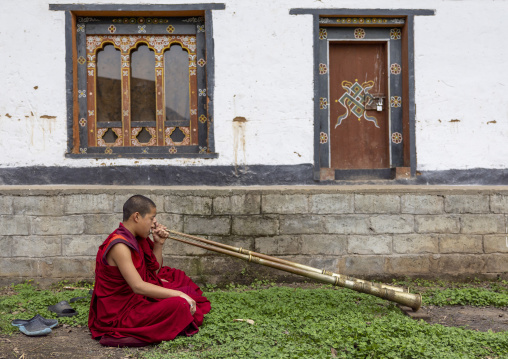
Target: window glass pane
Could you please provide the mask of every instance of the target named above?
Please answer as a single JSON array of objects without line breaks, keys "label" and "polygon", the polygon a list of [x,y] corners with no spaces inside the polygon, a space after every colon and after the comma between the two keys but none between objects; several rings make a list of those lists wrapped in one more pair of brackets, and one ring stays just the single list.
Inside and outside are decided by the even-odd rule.
[{"label": "window glass pane", "polygon": [[165,52],[164,56],[165,78],[165,89],[166,121],[190,121],[189,98],[189,53],[179,45],[172,45],[169,50]]},{"label": "window glass pane", "polygon": [[106,45],[103,50],[99,51],[97,55],[97,74],[96,91],[97,121],[101,122],[106,121],[122,121],[121,112],[121,62],[120,51],[116,49],[113,45]]},{"label": "window glass pane", "polygon": [[131,121],[156,121],[155,73],[155,53],[145,45],[141,45],[131,53],[131,113]]}]

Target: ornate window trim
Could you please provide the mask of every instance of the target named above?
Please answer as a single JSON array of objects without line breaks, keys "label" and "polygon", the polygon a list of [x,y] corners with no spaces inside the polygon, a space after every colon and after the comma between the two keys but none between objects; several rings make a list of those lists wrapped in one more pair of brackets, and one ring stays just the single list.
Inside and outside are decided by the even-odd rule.
[{"label": "ornate window trim", "polygon": [[[67,126],[68,140],[66,157],[78,158],[216,158],[213,127],[214,113],[214,52],[212,18],[212,10],[220,10],[225,8],[225,4],[165,5],[124,5],[120,4],[102,5],[50,4],[50,10],[65,10],[66,48]],[[190,71],[191,89],[196,95],[190,97],[191,105],[190,113],[191,119],[190,127],[179,127],[174,124],[165,123],[162,109],[157,108],[157,117],[152,127],[144,126],[152,136],[152,141],[141,144],[130,138],[134,132],[139,132],[138,124],[130,122],[128,111],[122,110],[122,123],[120,128],[117,124],[110,126],[117,138],[114,144],[103,146],[105,141],[101,141],[99,130],[102,126],[97,126],[93,98],[90,94],[90,87],[95,76],[94,65],[96,60],[93,56],[95,50],[109,43],[119,48],[115,40],[120,40],[127,35],[116,30],[126,23],[118,19],[126,19],[139,31],[128,36],[136,37],[136,47],[140,42],[145,43],[159,54],[164,48],[154,48],[147,32],[147,26],[168,18],[172,18],[195,27],[194,35],[179,33],[177,26],[164,25],[164,31],[155,35],[159,40],[163,39],[167,48],[175,42],[190,51],[189,40],[191,36],[199,44],[193,52],[193,58],[189,60],[189,65],[194,67]],[[80,44],[78,38],[86,39],[86,25],[95,23],[93,18],[107,18],[114,20],[101,34],[101,43],[87,50],[86,41]],[[184,136],[183,140],[179,142],[172,141],[170,136],[174,131],[178,127]],[[123,55],[127,55],[130,50],[121,49]],[[190,35],[185,40],[183,35]]]}]

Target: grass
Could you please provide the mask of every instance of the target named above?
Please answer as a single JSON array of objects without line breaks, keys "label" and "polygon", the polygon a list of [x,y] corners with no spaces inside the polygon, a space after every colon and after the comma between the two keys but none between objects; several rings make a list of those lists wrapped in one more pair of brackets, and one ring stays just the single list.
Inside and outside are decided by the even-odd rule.
[{"label": "grass", "polygon": [[[307,289],[274,286],[267,282],[256,281],[250,286],[228,285],[226,290],[219,290],[213,286],[205,286],[207,296],[212,303],[212,308],[198,334],[190,338],[180,337],[170,342],[164,342],[146,351],[137,353],[146,359],[173,358],[329,358],[508,358],[508,333],[480,332],[419,322],[404,316],[394,304],[374,297],[346,289],[324,286]],[[508,295],[508,282],[498,281],[469,285],[439,282],[430,283],[405,283],[422,290],[425,305],[443,305],[456,304],[506,306]],[[40,291],[28,283],[12,287],[16,294],[0,297],[0,327],[3,333],[10,333],[17,329],[9,325],[10,320],[21,317],[28,318],[37,313],[47,317],[55,317],[45,309],[49,305],[72,296],[86,295],[86,291],[67,292],[62,290]],[[89,300],[73,304],[79,316],[58,319],[70,325],[86,325]],[[254,324],[249,324],[246,319],[254,320]]]}]

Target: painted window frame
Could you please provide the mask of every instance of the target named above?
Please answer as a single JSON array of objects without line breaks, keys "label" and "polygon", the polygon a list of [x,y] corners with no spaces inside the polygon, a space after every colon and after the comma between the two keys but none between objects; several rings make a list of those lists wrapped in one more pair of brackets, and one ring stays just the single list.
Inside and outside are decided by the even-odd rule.
[{"label": "painted window frame", "polygon": [[[404,167],[391,169],[391,178],[416,177],[416,155],[415,126],[416,108],[415,104],[414,53],[414,16],[435,16],[435,10],[409,9],[319,9],[297,8],[289,10],[291,15],[313,15],[313,52],[314,104],[314,170],[313,176],[315,181],[351,180],[368,178],[375,179],[380,174],[382,178],[386,175],[386,171],[344,170],[336,170],[329,168],[323,159],[328,156],[321,156],[321,147],[323,143],[323,138],[321,124],[321,113],[322,103],[320,103],[320,52],[319,45],[321,24],[320,20],[324,18],[342,18],[351,19],[351,22],[339,23],[335,26],[359,26],[352,21],[356,18],[404,18],[405,22],[401,28],[402,32],[403,86],[403,95],[407,100],[402,103],[404,120],[407,125],[402,135],[407,139],[403,151],[403,157]],[[361,26],[380,26],[375,23],[366,25],[365,23]]]},{"label": "painted window frame", "polygon": [[[68,139],[67,150],[65,156],[69,158],[217,158],[219,154],[215,153],[213,124],[214,120],[214,49],[212,11],[225,9],[225,4],[212,4],[166,5],[133,5],[111,4],[106,5],[88,4],[84,5],[70,4],[49,4],[49,10],[65,12],[66,82],[67,128]],[[79,20],[87,17],[150,18],[196,18],[204,21],[197,25],[204,26],[204,43],[202,57],[206,65],[206,74],[204,70],[198,88],[204,89],[206,93],[198,105],[199,116],[207,121],[196,121],[199,127],[198,134],[198,143],[192,146],[177,146],[163,144],[156,146],[99,147],[95,146],[88,146],[88,139],[85,147],[83,143],[85,137],[80,129],[83,125],[83,106],[79,102],[82,91],[79,85],[87,89],[79,75],[77,35]]]}]

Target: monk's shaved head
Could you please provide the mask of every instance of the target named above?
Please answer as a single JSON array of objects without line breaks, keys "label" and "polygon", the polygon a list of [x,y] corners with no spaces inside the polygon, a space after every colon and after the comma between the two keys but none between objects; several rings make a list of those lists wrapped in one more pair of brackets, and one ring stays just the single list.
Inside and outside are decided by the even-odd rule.
[{"label": "monk's shaved head", "polygon": [[123,207],[123,222],[128,221],[132,214],[138,211],[142,217],[151,212],[152,209],[156,207],[155,203],[150,199],[144,196],[140,195],[134,195],[128,199],[125,203]]}]

